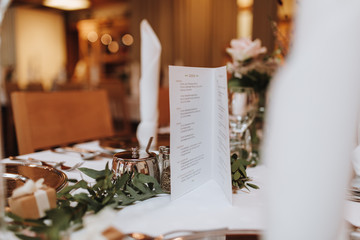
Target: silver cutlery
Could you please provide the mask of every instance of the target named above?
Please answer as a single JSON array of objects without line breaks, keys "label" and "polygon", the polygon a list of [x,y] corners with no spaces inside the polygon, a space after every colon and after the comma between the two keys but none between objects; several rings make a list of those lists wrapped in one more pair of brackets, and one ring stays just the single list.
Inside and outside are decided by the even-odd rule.
[{"label": "silver cutlery", "polygon": [[84,149],[76,147],[70,147],[66,146],[68,147],[63,147],[52,149],[50,150],[53,152],[58,153],[62,153],[73,152],[78,153],[83,160],[92,160],[96,158],[97,157],[101,157],[112,158],[113,156],[113,155],[106,152],[100,151],[96,151]]},{"label": "silver cutlery", "polygon": [[76,164],[68,169],[64,170],[67,171],[71,171],[75,170],[84,164],[84,162],[80,162]]},{"label": "silver cutlery", "polygon": [[[229,233],[229,230],[226,228],[220,228],[222,229],[206,230],[202,230],[198,231],[194,230],[178,230],[172,231],[156,236],[157,237],[152,236],[142,233],[130,233],[123,235],[126,237],[123,239],[147,240],[162,240],[169,239],[167,240],[174,239],[201,239],[205,237],[216,236],[220,236]],[[242,233],[254,233],[254,231],[251,231],[243,230]]]},{"label": "silver cutlery", "polygon": [[10,173],[3,173],[2,175],[4,178],[17,179],[25,183],[28,179],[27,177],[22,176],[18,174]]},{"label": "silver cutlery", "polygon": [[64,161],[59,162],[51,161],[46,161],[33,158],[30,157],[26,159],[21,158],[13,156],[10,156],[9,159],[13,161],[23,161],[29,163],[39,164],[40,163],[41,165],[51,167],[56,168],[60,167],[61,170],[70,171],[72,171],[76,169],[81,166],[84,162],[80,162],[71,167],[64,164],[66,162]]}]

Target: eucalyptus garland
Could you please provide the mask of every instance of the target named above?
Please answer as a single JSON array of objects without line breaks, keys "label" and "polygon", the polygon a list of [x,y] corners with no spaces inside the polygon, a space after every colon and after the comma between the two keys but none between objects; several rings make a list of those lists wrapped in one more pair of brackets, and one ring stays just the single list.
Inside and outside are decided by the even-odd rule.
[{"label": "eucalyptus garland", "polygon": [[[158,194],[163,193],[159,184],[156,179],[150,176],[134,172],[127,173],[118,178],[114,178],[114,174],[109,168],[107,164],[104,170],[99,171],[87,168],[78,168],[81,172],[96,180],[95,184],[91,184],[83,180],[78,181],[73,179],[69,179],[73,184],[62,189],[57,195],[57,208],[46,211],[46,216],[40,219],[33,220],[29,219],[24,219],[11,213],[6,213],[12,220],[8,225],[8,229],[21,239],[28,240],[43,239],[60,240],[63,235],[66,235],[67,231],[76,230],[82,228],[82,220],[85,214],[90,213],[96,213],[105,207],[109,206],[115,208],[120,208],[124,206],[156,196]],[[82,189],[76,193],[72,194],[73,191]],[[29,232],[33,234],[24,234]]]},{"label": "eucalyptus garland", "polygon": [[[83,180],[69,179],[70,185],[61,190],[57,195],[57,208],[48,210],[45,217],[38,219],[24,219],[8,211],[7,215],[11,220],[8,224],[8,230],[14,232],[17,237],[24,240],[41,240],[46,239],[59,240],[68,233],[83,228],[82,222],[84,215],[90,213],[96,213],[104,208],[109,206],[116,209],[129,205],[137,201],[145,200],[155,196],[163,192],[160,185],[154,177],[134,172],[126,173],[120,177],[115,178],[113,173],[107,164],[104,170],[97,170],[86,168],[78,168],[81,172],[95,180],[95,183],[91,184]],[[256,189],[259,187],[248,182],[252,180],[247,176],[246,169],[250,163],[234,154],[231,157],[232,184],[234,188],[241,189],[250,187]]]}]

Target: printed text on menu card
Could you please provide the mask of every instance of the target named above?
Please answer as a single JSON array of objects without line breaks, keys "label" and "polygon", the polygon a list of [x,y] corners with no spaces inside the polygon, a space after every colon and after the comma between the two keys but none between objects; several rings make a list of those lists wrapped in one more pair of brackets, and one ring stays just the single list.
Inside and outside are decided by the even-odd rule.
[{"label": "printed text on menu card", "polygon": [[196,188],[207,181],[212,179],[219,184],[227,198],[231,202],[232,196],[229,141],[228,108],[226,67],[214,68],[201,68],[170,66],[169,71],[170,95],[170,114],[171,118],[170,129],[171,159],[171,198],[175,199]]}]

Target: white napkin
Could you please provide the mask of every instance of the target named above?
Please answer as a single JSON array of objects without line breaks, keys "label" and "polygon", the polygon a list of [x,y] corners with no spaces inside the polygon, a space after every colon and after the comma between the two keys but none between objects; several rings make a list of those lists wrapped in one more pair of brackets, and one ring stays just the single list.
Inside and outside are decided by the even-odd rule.
[{"label": "white napkin", "polygon": [[[272,86],[270,100],[267,109],[263,156],[269,168],[265,189],[268,193],[265,201],[267,205],[267,223],[266,240],[300,240],[304,239],[331,240],[337,239],[343,214],[344,200],[348,183],[351,153],[353,149],[357,115],[356,111],[359,107],[360,85],[360,69],[357,65],[360,61],[360,28],[354,28],[354,23],[360,21],[360,1],[347,1],[343,5],[341,1],[303,0],[299,5],[292,50],[283,69],[278,73]],[[332,16],[335,11],[337,15],[336,19]],[[334,58],[342,60],[334,62]]]},{"label": "white napkin", "polygon": [[352,156],[352,163],[353,169],[356,175],[356,182],[357,186],[360,186],[359,184],[360,176],[360,120],[360,116],[358,116],[358,121],[357,138],[357,146],[354,150]]},{"label": "white napkin", "polygon": [[360,145],[358,146],[357,146],[353,152],[352,161],[352,165],[354,170],[357,177],[360,177]]},{"label": "white napkin", "polygon": [[160,42],[147,20],[143,20],[141,23],[141,68],[140,91],[140,117],[141,121],[137,129],[137,138],[141,148],[145,148],[150,137],[154,137],[152,146],[156,146],[157,138],[158,116],[158,95],[160,71],[160,64],[161,46]]}]

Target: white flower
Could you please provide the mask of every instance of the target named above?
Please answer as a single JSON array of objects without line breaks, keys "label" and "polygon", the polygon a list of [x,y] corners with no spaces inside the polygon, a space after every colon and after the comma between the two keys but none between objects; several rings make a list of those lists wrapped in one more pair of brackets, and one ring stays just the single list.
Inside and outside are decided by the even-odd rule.
[{"label": "white flower", "polygon": [[258,39],[252,41],[248,38],[242,38],[238,39],[232,39],[230,43],[231,48],[227,48],[226,50],[232,57],[234,62],[238,61],[242,61],[246,60],[250,58],[254,58],[263,53],[266,53],[267,50],[266,47],[261,47],[261,41]]}]

